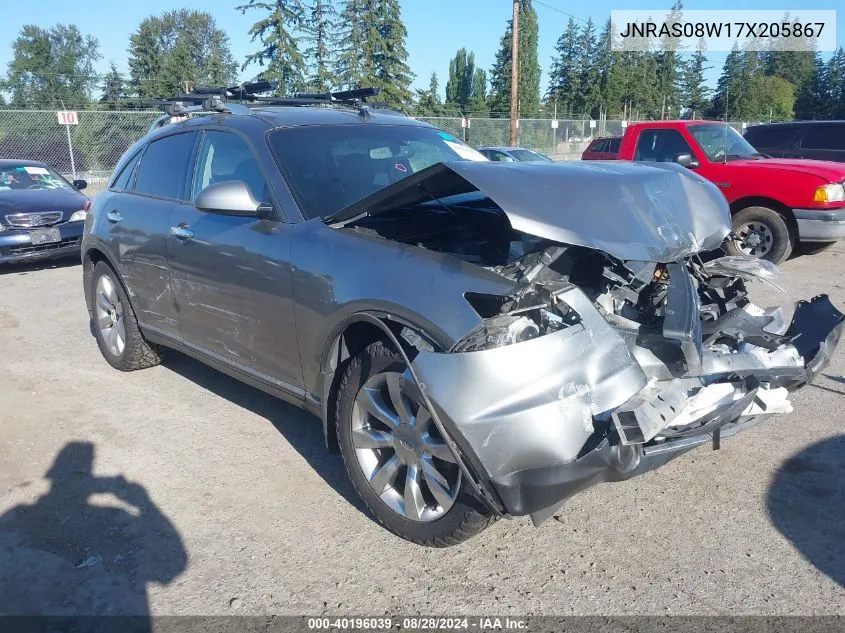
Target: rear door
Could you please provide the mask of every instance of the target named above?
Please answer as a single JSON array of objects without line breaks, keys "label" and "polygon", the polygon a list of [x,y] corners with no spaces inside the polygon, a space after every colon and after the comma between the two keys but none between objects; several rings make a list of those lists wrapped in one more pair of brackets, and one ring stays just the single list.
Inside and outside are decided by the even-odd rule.
[{"label": "rear door", "polygon": [[141,325],[172,337],[178,337],[179,330],[167,259],[167,239],[169,234],[171,213],[185,195],[185,178],[192,162],[192,155],[198,134],[192,130],[156,139],[129,161],[115,180],[112,190],[105,194],[103,211],[98,229],[119,269],[120,276],[128,290],[133,308]]},{"label": "rear door", "polygon": [[808,125],[800,143],[800,158],[845,162],[845,124],[832,124],[826,125]]},{"label": "rear door", "polygon": [[179,313],[180,329],[184,343],[216,360],[222,361],[294,395],[304,395],[293,314],[291,262],[290,226],[282,220],[253,148],[247,139],[231,130],[207,129],[198,146],[196,164],[190,186],[190,201],[209,185],[232,180],[245,181],[257,201],[274,204],[275,219],[231,216],[200,211],[189,201],[174,208],[170,224],[173,229],[167,243],[172,281]]}]

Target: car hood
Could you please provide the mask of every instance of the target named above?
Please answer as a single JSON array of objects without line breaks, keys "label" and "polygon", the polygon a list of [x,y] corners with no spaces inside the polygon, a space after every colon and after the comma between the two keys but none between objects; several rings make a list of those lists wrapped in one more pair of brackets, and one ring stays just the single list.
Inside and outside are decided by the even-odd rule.
[{"label": "car hood", "polygon": [[509,163],[457,161],[437,164],[384,188],[324,220],[335,226],[368,215],[378,215],[425,201],[478,190],[491,199],[507,216],[513,228],[522,232],[563,243],[602,250],[620,259],[664,262],[675,261],[697,251],[717,249],[730,230],[730,216],[728,204],[716,187],[704,179],[675,164],[647,165],[629,162]]},{"label": "car hood", "polygon": [[769,158],[765,159],[731,160],[728,164],[738,166],[774,170],[784,170],[818,176],[830,183],[841,182],[845,179],[845,164],[829,161],[802,159]]},{"label": "car hood", "polygon": [[77,191],[61,189],[41,190],[10,190],[0,191],[0,215],[4,216],[13,213],[24,213],[55,210],[68,211],[74,211],[83,208],[87,197]]}]

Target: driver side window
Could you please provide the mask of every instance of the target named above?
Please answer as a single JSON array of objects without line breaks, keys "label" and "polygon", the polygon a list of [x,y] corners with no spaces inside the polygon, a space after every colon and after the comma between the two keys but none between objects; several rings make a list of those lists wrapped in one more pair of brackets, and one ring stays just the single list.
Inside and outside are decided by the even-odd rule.
[{"label": "driver side window", "polygon": [[662,162],[673,162],[678,154],[693,154],[692,150],[686,140],[677,130],[669,129],[657,129],[653,130],[646,130],[641,133],[637,142],[634,161]]},{"label": "driver side window", "polygon": [[205,132],[200,146],[192,190],[192,199],[196,199],[197,195],[208,186],[226,181],[241,180],[246,184],[257,202],[269,202],[269,195],[267,187],[257,163],[251,150],[243,140],[234,134],[214,130]]}]

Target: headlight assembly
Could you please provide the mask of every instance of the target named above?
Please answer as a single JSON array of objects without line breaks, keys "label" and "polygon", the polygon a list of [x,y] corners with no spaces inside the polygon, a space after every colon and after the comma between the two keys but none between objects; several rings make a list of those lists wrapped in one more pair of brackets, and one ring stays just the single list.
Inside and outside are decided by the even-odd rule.
[{"label": "headlight assembly", "polygon": [[822,203],[841,202],[845,201],[845,188],[840,182],[819,187],[816,189],[813,201],[817,203]]}]

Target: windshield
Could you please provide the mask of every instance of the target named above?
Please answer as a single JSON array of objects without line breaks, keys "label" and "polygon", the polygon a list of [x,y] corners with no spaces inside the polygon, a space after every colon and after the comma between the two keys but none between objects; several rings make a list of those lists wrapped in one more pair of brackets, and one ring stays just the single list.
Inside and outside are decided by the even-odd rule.
[{"label": "windshield", "polygon": [[534,151],[523,149],[514,149],[509,151],[510,155],[520,162],[525,162],[542,161],[551,162],[550,158]]},{"label": "windshield", "polygon": [[15,190],[33,190],[58,189],[73,190],[72,186],[52,169],[44,166],[15,165],[0,168],[0,192]]},{"label": "windshield", "polygon": [[485,157],[453,136],[434,128],[405,125],[394,126],[367,124],[349,124],[325,126],[305,126],[276,130],[270,134],[269,143],[288,182],[306,218],[323,217],[335,213],[386,186],[439,162],[462,160],[487,161]]},{"label": "windshield", "polygon": [[707,124],[703,125],[690,125],[688,129],[710,161],[721,161],[734,159],[757,158],[763,158],[761,154],[731,127],[725,124]]}]

